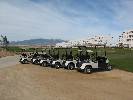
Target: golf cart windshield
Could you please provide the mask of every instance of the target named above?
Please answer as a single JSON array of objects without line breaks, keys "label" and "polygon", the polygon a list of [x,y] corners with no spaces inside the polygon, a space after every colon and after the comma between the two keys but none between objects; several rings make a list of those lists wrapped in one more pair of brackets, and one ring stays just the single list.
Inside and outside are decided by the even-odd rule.
[{"label": "golf cart windshield", "polygon": [[73,48],[67,48],[66,51],[66,60],[73,60],[72,49]]}]

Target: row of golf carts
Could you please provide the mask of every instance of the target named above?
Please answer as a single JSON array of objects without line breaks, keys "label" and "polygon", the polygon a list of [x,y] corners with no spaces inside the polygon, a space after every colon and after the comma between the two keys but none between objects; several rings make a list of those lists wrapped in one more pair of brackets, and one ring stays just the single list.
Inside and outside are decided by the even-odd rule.
[{"label": "row of golf carts", "polygon": [[[89,74],[96,70],[108,70],[108,71],[112,69],[112,67],[109,63],[109,61],[106,55],[106,50],[105,45],[94,45],[90,48],[94,47],[93,52],[92,49],[88,50],[86,46],[78,46],[71,48],[50,48],[47,53],[45,52],[38,53],[38,52],[33,53],[28,56],[26,54],[22,54],[21,58],[20,59],[20,63],[25,64],[31,63],[34,64],[39,65],[45,67],[52,67],[57,69],[62,68],[69,69],[67,70],[72,70],[76,69],[81,72],[87,73]],[[100,48],[104,49],[104,54],[100,55],[98,54],[101,52],[98,52],[97,48]],[[74,57],[73,55],[76,51],[76,55]]]}]

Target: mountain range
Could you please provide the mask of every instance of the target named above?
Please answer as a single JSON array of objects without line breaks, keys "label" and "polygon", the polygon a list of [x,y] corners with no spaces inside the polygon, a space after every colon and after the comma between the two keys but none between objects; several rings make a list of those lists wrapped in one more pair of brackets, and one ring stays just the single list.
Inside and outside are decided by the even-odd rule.
[{"label": "mountain range", "polygon": [[12,41],[11,40],[10,45],[54,45],[58,43],[65,42],[66,42],[66,40],[58,39],[30,39],[30,40],[16,41]]}]

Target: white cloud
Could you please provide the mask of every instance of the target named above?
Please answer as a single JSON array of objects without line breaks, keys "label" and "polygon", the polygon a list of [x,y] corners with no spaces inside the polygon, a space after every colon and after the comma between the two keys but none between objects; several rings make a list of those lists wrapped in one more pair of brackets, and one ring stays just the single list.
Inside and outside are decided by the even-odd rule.
[{"label": "white cloud", "polygon": [[[68,27],[71,27],[67,21],[67,19],[63,17],[62,16],[62,15],[58,13],[53,11],[50,9],[37,4],[35,4],[31,2],[28,1],[24,3],[31,3],[29,4],[33,6],[19,6],[15,4],[7,2],[0,3],[0,14],[1,12],[0,19],[0,32],[2,33],[6,33],[12,38],[16,38],[18,37],[18,39],[31,38],[35,38],[36,36],[40,37],[45,38],[45,35],[48,39],[48,35],[50,37],[62,34],[66,31]],[[21,33],[22,35],[23,33],[22,37],[19,37]],[[16,35],[13,35],[14,34]],[[30,36],[32,37],[29,37]]]},{"label": "white cloud", "polygon": [[[112,16],[114,18],[110,19],[109,18],[103,19],[97,15],[95,11],[91,10],[88,9],[88,12],[83,11],[83,12],[79,11],[76,9],[65,6],[65,0],[63,5],[60,8],[56,5],[51,5],[49,1],[49,3],[36,3],[29,0],[0,0],[0,33],[2,34],[6,34],[9,38],[11,40],[21,40],[33,38],[57,38],[70,39],[83,38],[88,36],[88,33],[93,33],[91,34],[98,33],[96,34],[107,33],[107,34],[111,33],[114,35],[117,33],[132,27],[133,19],[132,20],[133,15],[132,12],[133,8],[132,6],[133,2],[130,0],[127,1],[123,0],[119,0],[121,1],[118,5],[118,2],[114,2],[113,6],[110,4],[109,8],[114,12]],[[70,14],[67,15],[62,12],[65,11]],[[111,13],[107,11],[106,11],[105,13]],[[70,15],[72,14],[76,16],[74,16]],[[101,10],[100,8],[99,11]]]}]

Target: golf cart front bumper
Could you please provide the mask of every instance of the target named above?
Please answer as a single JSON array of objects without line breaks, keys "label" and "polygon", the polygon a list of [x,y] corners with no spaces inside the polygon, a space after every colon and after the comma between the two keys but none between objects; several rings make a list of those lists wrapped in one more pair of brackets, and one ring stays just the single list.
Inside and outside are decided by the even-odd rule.
[{"label": "golf cart front bumper", "polygon": [[40,60],[39,63],[41,66],[43,62],[46,62],[47,64],[47,66],[52,66],[52,62],[51,64],[52,61],[48,59],[42,59],[44,60]]},{"label": "golf cart front bumper", "polygon": [[55,62],[57,61],[52,61],[51,60],[50,65],[53,69],[55,66]]},{"label": "golf cart front bumper", "polygon": [[63,61],[62,66],[64,68],[68,67],[65,65],[66,61]]},{"label": "golf cart front bumper", "polygon": [[23,62],[23,61],[28,59],[24,58],[20,58],[19,62]]}]

